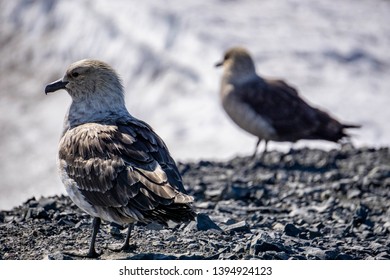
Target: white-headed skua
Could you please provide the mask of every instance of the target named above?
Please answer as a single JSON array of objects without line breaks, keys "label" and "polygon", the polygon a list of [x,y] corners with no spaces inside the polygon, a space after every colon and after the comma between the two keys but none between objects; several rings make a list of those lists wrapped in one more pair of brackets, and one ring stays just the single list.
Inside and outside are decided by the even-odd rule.
[{"label": "white-headed skua", "polygon": [[165,223],[169,220],[180,222],[188,221],[195,216],[192,205],[193,198],[186,193],[177,167],[162,139],[156,134],[148,124],[130,115],[125,106],[123,85],[116,72],[106,63],[96,60],[85,59],[71,64],[62,79],[45,86],[45,94],[65,88],[73,100],[65,119],[63,133],[59,144],[58,165],[60,176],[68,194],[75,204],[93,217],[93,231],[87,257],[98,257],[95,247],[96,236],[99,230],[101,219],[119,224],[129,225],[126,239],[121,249],[128,249],[130,235],[133,223],[139,221],[147,223],[154,221]]}]

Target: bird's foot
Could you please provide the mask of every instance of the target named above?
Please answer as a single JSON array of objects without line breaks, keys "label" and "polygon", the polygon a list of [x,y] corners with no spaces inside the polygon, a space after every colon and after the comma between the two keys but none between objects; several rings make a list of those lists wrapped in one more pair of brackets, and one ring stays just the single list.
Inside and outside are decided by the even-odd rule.
[{"label": "bird's foot", "polygon": [[102,255],[102,252],[99,252],[99,253],[94,250],[81,250],[75,251],[77,250],[74,250],[70,251],[64,251],[63,254],[70,256],[82,258],[97,258]]},{"label": "bird's foot", "polygon": [[131,252],[137,249],[137,245],[133,244],[125,243],[121,245],[117,245],[107,246],[108,249],[115,252]]}]

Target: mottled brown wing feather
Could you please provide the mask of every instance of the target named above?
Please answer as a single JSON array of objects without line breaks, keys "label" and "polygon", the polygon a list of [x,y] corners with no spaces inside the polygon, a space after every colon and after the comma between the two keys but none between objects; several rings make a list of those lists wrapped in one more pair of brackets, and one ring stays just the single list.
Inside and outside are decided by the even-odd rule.
[{"label": "mottled brown wing feather", "polygon": [[72,133],[65,133],[60,145],[59,158],[66,161],[66,169],[68,176],[74,180],[87,201],[94,205],[111,208],[117,208],[118,214],[131,216],[139,220],[156,220],[164,221],[169,219],[178,220],[185,220],[194,215],[189,203],[193,201],[191,196],[186,195],[179,172],[164,143],[147,124],[137,120],[129,120],[129,121],[108,126],[94,123],[81,125],[72,129]]},{"label": "mottled brown wing feather", "polygon": [[304,138],[309,138],[317,130],[320,125],[320,121],[318,117],[318,110],[307,104],[304,100],[300,98],[296,90],[281,80],[266,80],[260,78],[238,89],[241,100],[249,105],[255,111],[270,123],[276,131],[281,140],[286,141],[295,141]]}]

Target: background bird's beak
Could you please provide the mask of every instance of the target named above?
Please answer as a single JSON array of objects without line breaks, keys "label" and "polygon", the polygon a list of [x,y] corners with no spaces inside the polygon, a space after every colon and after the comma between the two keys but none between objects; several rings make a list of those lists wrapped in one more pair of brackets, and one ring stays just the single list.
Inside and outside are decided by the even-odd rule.
[{"label": "background bird's beak", "polygon": [[217,63],[216,62],[215,67],[219,67],[223,65],[223,61]]},{"label": "background bird's beak", "polygon": [[60,79],[56,81],[49,84],[45,87],[45,94],[49,93],[50,92],[54,92],[60,89],[66,89],[66,85],[68,84],[68,81],[62,81],[62,79]]}]

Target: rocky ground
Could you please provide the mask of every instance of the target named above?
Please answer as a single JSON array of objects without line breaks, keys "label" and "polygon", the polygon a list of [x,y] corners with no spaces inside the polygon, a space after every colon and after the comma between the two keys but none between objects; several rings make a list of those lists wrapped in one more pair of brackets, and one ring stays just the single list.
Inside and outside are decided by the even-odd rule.
[{"label": "rocky ground", "polygon": [[[261,158],[238,157],[226,162],[201,161],[194,163],[178,163],[187,189],[195,198],[195,206],[199,214],[196,221],[180,225],[172,224],[165,228],[157,224],[136,225],[131,240],[137,247],[131,251],[118,253],[112,251],[107,247],[124,240],[126,230],[112,224],[104,224],[97,238],[97,248],[102,254],[99,259],[390,259],[390,148],[373,149],[369,148],[354,149],[346,146],[338,150],[325,151],[309,149],[293,150],[287,153],[272,151]],[[91,233],[91,218],[78,209],[66,196],[28,199],[24,204],[9,211],[0,211],[0,259],[76,259],[67,252],[87,249]]]}]

